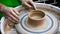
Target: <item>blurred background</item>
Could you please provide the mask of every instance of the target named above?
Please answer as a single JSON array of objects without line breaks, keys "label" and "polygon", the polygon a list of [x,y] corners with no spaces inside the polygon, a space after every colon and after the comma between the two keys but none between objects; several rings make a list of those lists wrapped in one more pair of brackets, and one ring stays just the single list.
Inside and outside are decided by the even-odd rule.
[{"label": "blurred background", "polygon": [[[21,5],[22,5],[22,4],[21,0],[0,0],[0,4],[1,3],[9,7],[15,7]],[[39,3],[43,3],[52,4],[52,5],[60,7],[60,1],[58,0],[32,0],[35,2]],[[4,15],[1,11],[0,14],[0,20],[1,18],[1,17],[5,16]],[[1,34],[1,31],[0,33]]]},{"label": "blurred background", "polygon": [[60,7],[60,0],[33,0],[36,2],[41,3],[45,3],[54,5]]}]

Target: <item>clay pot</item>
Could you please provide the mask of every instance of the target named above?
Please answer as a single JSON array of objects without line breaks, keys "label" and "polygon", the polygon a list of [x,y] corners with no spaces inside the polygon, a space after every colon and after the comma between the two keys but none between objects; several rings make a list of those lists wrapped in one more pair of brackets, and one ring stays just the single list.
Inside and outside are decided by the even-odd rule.
[{"label": "clay pot", "polygon": [[28,15],[28,24],[33,27],[35,27],[43,25],[45,18],[45,13],[43,11],[37,10],[33,10],[35,11],[31,11]]}]

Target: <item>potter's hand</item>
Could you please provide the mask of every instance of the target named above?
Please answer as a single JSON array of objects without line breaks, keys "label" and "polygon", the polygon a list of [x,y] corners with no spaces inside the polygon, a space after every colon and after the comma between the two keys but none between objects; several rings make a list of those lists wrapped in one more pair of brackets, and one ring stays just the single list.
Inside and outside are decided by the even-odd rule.
[{"label": "potter's hand", "polygon": [[13,8],[9,8],[2,4],[0,4],[0,11],[4,13],[5,17],[10,21],[14,23],[18,23],[19,19],[19,15],[18,11]]},{"label": "potter's hand", "polygon": [[36,8],[32,0],[22,0],[22,3],[24,7],[31,8],[33,7],[35,10]]}]

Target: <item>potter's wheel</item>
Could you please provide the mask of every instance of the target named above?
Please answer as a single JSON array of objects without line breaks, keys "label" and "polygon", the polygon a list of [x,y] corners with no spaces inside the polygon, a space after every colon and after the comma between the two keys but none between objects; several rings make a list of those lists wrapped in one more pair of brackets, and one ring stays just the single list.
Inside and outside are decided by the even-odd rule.
[{"label": "potter's wheel", "polygon": [[[23,29],[29,32],[34,33],[43,33],[50,30],[50,28],[51,30],[53,26],[54,28],[55,22],[57,25],[56,21],[57,22],[56,18],[52,15],[50,14],[52,13],[47,13],[46,11],[46,15],[45,20],[43,25],[36,28],[34,28],[28,25],[28,13],[25,13],[24,16],[23,14],[20,22],[20,26],[22,26],[22,30]],[[55,25],[55,27],[56,27],[56,26]]]},{"label": "potter's wheel", "polygon": [[[29,27],[29,25],[27,24],[28,23],[28,13],[29,13],[29,11],[28,12],[22,13],[22,15],[20,15],[20,19],[22,20],[20,21],[20,28],[19,28],[21,31],[19,32],[40,33],[41,34],[41,33],[47,33],[48,31],[51,31],[50,33],[53,32],[54,28],[57,30],[56,28],[58,25],[56,17],[53,14],[47,11],[45,11],[46,14],[46,20],[42,26],[36,28],[33,28],[33,27]],[[57,24],[57,25],[56,25]],[[51,30],[52,30],[52,31]],[[55,31],[54,32],[55,32]],[[28,33],[27,34],[28,34]]]},{"label": "potter's wheel", "polygon": [[[44,10],[46,14],[46,22],[45,22],[46,24],[44,24],[45,25],[40,27],[39,28],[37,27],[37,28],[32,28],[32,27],[29,27],[29,25],[27,25],[27,22],[28,20],[27,20],[28,18],[27,17],[28,17],[28,13],[30,12],[28,10],[23,9],[22,7],[19,8],[23,9],[23,10],[22,9],[20,14],[20,19],[21,19],[20,24],[17,24],[16,27],[19,32],[23,32],[23,34],[25,33],[28,34],[28,33],[40,33],[41,34],[45,32],[46,34],[49,34],[47,33],[48,30],[48,32],[51,31],[50,34],[51,34],[51,32],[53,32],[54,29],[53,28],[56,28],[56,31],[54,31],[55,32],[57,31],[57,28],[56,27],[58,26],[58,23],[57,22],[60,22],[58,21],[59,18],[58,17],[60,17],[60,13],[59,13],[59,10],[57,10],[58,7],[52,6],[52,5],[49,5],[47,4],[47,5],[46,4],[40,4],[40,3],[36,4],[36,6],[38,8],[38,10]],[[58,16],[57,14],[59,14]],[[19,28],[18,26],[20,26]],[[44,27],[45,26],[45,28]],[[52,30],[52,31],[51,30]],[[27,32],[27,33],[26,33]]]},{"label": "potter's wheel", "polygon": [[[49,31],[51,31],[50,33],[54,31],[54,32],[56,32],[58,28],[56,28],[58,26],[58,23],[57,22],[59,22],[60,23],[59,21],[60,21],[60,8],[48,4],[43,4],[43,3],[35,3],[35,4],[38,10],[42,10],[45,11],[46,14],[46,22],[45,23],[47,23],[47,24],[44,24],[44,26],[43,27],[41,26],[41,27],[39,27],[39,30],[38,27],[37,28],[34,28],[32,29],[32,28],[27,26],[27,20],[28,18],[27,17],[28,17],[28,13],[29,11],[25,9],[22,6],[16,7],[17,10],[20,11],[20,19],[21,20],[20,23],[16,25],[16,28],[19,33],[28,34],[28,33],[36,33],[36,34],[39,34],[39,33],[44,34],[45,33],[49,34],[49,33],[47,33],[47,31],[49,32]],[[44,28],[44,26],[47,26]],[[57,31],[60,32],[60,31]],[[43,29],[45,29],[43,30]],[[57,25],[56,25],[57,24]],[[48,26],[49,25],[49,26]],[[55,29],[54,28],[55,28]],[[34,30],[33,30],[34,29]],[[37,29],[37,30],[36,29]],[[51,30],[52,30],[52,31]],[[55,31],[56,30],[56,31]],[[27,32],[27,33],[26,33]]]}]

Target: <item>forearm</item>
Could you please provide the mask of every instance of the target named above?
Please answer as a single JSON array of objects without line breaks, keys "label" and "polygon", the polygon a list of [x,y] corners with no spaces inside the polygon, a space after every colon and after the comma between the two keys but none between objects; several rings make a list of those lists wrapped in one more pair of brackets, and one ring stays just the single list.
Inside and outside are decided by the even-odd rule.
[{"label": "forearm", "polygon": [[0,12],[2,12],[6,11],[7,7],[5,5],[1,4],[0,5]]},{"label": "forearm", "polygon": [[2,4],[0,4],[0,12],[1,12],[5,11],[2,9],[5,9],[5,6]]}]

